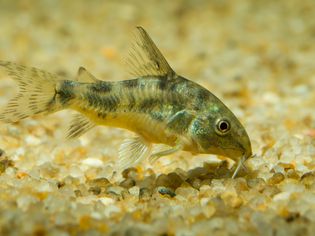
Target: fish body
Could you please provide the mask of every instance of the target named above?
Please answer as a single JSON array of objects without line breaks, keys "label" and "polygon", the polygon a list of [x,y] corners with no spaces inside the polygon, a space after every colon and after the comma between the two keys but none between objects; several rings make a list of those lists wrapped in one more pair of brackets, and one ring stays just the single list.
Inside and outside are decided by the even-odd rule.
[{"label": "fish body", "polygon": [[[123,168],[133,165],[144,158],[149,158],[152,162],[162,156],[181,150],[188,151],[192,153],[206,153],[223,155],[239,161],[241,156],[246,159],[252,155],[250,140],[244,128],[231,111],[214,95],[208,90],[192,81],[176,74],[169,65],[146,32],[139,26],[138,37],[128,62],[136,79],[113,82],[99,80],[85,69],[81,67],[76,78],[72,80],[62,79],[55,75],[38,69],[21,66],[10,62],[0,62],[0,66],[5,67],[10,75],[19,82],[20,94],[10,102],[5,111],[0,115],[0,119],[9,122],[14,122],[34,114],[55,112],[64,109],[71,109],[80,112],[73,119],[68,132],[68,138],[74,138],[79,136],[98,125],[102,125],[123,128],[135,132],[136,136],[124,141],[120,148],[119,155],[119,165]],[[165,144],[170,148],[157,153],[152,153],[152,145],[157,143]]]}]

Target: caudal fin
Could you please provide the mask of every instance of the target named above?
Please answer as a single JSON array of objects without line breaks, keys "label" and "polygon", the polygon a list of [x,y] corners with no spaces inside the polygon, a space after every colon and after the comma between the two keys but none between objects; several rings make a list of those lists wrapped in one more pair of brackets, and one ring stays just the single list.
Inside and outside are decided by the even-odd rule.
[{"label": "caudal fin", "polygon": [[5,111],[0,112],[0,120],[12,123],[28,117],[33,115],[42,113],[46,114],[54,112],[60,109],[60,107],[56,102],[56,87],[57,83],[61,80],[58,76],[32,67],[27,67],[10,62],[0,61],[0,67],[4,67],[12,78],[17,81],[19,88],[19,92],[17,96],[12,99],[4,110]]}]

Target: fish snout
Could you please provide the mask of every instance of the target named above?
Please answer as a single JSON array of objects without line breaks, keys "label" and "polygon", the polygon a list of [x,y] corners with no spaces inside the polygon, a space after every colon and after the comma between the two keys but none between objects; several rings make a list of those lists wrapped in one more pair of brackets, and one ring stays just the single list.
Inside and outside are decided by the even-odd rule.
[{"label": "fish snout", "polygon": [[253,156],[253,154],[250,140],[249,139],[249,138],[239,146],[243,147],[242,148],[243,152],[243,156],[244,160],[246,160],[252,156]]}]

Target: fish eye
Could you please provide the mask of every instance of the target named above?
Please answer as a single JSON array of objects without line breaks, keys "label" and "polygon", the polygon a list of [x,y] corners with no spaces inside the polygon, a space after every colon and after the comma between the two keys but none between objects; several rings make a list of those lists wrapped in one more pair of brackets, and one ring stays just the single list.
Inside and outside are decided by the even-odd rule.
[{"label": "fish eye", "polygon": [[220,135],[224,135],[227,134],[230,129],[230,125],[229,121],[228,121],[225,119],[219,119],[216,123],[216,127],[215,129],[216,133]]}]

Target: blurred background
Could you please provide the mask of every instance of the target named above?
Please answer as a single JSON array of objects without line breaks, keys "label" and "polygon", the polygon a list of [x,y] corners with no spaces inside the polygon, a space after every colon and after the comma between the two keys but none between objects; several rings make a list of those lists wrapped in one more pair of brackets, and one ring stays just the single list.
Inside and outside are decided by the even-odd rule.
[{"label": "blurred background", "polygon": [[[21,0],[17,1],[1,0],[0,5],[1,38],[0,45],[0,58],[38,67],[43,67],[53,71],[62,71],[73,74],[80,65],[84,65],[105,79],[123,79],[124,75],[118,67],[120,60],[129,44],[135,26],[140,25],[144,27],[159,46],[178,73],[186,75],[195,80],[205,80],[212,84],[223,78],[228,80],[232,78],[245,79],[257,83],[278,73],[277,80],[286,77],[284,81],[297,83],[301,77],[311,76],[306,73],[311,71],[312,61],[304,57],[313,55],[315,22],[314,17],[314,1],[310,0],[299,1],[295,0],[278,1],[266,0],[249,1],[245,0],[228,1],[224,0],[212,0],[141,1],[109,1],[93,0],[88,2],[84,1],[55,1],[49,0],[37,1]],[[303,70],[294,71],[303,63]],[[296,74],[292,76],[292,69]],[[259,69],[261,73],[255,73]]]}]

